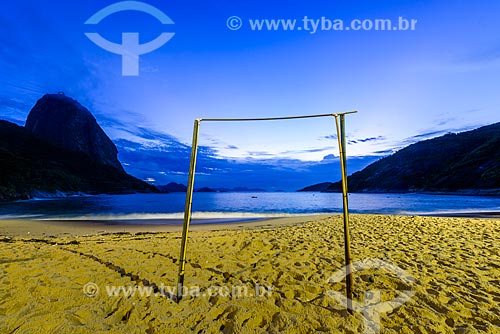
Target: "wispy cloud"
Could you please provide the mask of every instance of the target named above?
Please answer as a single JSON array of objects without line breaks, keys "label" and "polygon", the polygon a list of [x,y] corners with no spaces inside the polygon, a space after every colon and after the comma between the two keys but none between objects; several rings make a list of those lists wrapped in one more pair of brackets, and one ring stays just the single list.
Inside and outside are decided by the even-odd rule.
[{"label": "wispy cloud", "polygon": [[337,158],[334,154],[330,154],[325,156],[324,156],[322,161],[325,161],[337,159]]},{"label": "wispy cloud", "polygon": [[408,138],[410,140],[419,140],[421,139],[435,137],[443,134],[448,132],[450,131],[437,130],[439,131],[432,131],[419,134]]},{"label": "wispy cloud", "polygon": [[280,155],[301,154],[304,153],[315,153],[329,151],[337,148],[332,146],[328,146],[326,147],[316,148],[297,150],[291,150],[280,152]]},{"label": "wispy cloud", "polygon": [[395,151],[420,141],[430,139],[444,135],[450,133],[458,133],[471,130],[479,127],[482,125],[473,125],[471,126],[467,126],[455,128],[438,129],[430,131],[426,131],[406,138],[393,144],[393,151]]},{"label": "wispy cloud", "polygon": [[255,157],[274,157],[277,155],[264,151],[250,151],[246,152],[248,154],[248,156]]},{"label": "wispy cloud", "polygon": [[373,152],[374,154],[379,155],[388,155],[394,153],[394,149],[385,149],[387,150],[382,150]]},{"label": "wispy cloud", "polygon": [[319,138],[322,139],[333,140],[337,140],[337,138],[338,138],[336,134],[332,134],[334,135],[329,135],[321,137]]},{"label": "wispy cloud", "polygon": [[373,137],[356,139],[352,139],[348,141],[349,144],[353,144],[370,142],[377,141],[385,140],[385,137],[383,136],[376,136],[378,137]]}]

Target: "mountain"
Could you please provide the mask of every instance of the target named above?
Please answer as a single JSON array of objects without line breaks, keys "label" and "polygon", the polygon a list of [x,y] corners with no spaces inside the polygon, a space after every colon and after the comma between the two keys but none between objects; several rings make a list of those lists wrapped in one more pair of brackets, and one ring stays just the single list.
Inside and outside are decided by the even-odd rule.
[{"label": "mountain", "polygon": [[201,187],[203,188],[196,189],[195,192],[215,192],[217,191],[208,187]]},{"label": "mountain", "polygon": [[334,183],[330,182],[325,182],[321,183],[309,186],[302,189],[298,190],[298,192],[321,192],[327,190],[329,186],[330,186]]},{"label": "mountain", "polygon": [[[230,188],[217,188],[201,187],[203,188],[196,189],[195,192],[265,192],[264,189],[257,188],[237,187],[229,189]],[[161,185],[156,187],[162,192],[186,192],[188,188],[184,185],[173,182],[171,182],[166,185]]]},{"label": "mountain", "polygon": [[73,151],[84,153],[88,155],[98,162],[102,164],[111,166],[119,170],[124,171],[122,166],[117,157],[118,151],[113,143],[98,124],[94,117],[87,108],[83,107],[80,103],[60,93],[61,94],[47,94],[37,101],[35,105],[30,112],[26,121],[25,128],[32,133],[57,146]]},{"label": "mountain", "polygon": [[[115,194],[137,192],[158,192],[155,187],[125,173],[116,156],[116,148],[95,121],[92,115],[85,108],[68,112],[76,117],[77,121],[70,117],[60,119],[51,117],[58,115],[66,115],[65,111],[69,110],[76,106],[75,101],[65,97],[45,95],[36,105],[27,122],[29,126],[25,128],[6,121],[0,121],[0,200],[28,199],[40,194],[62,192],[77,193],[82,192],[90,194],[110,193]],[[74,130],[75,138],[72,138],[67,127]],[[75,129],[76,124],[80,124],[87,130]],[[51,128],[54,133],[45,133]],[[60,108],[64,111],[53,110]]]},{"label": "mountain", "polygon": [[[391,155],[371,164],[362,170],[348,177],[349,191],[356,192],[458,192],[475,194],[500,193],[500,122],[491,125],[458,134],[449,134],[436,138],[415,143]],[[327,188],[326,191],[333,192],[341,191],[341,182],[336,182]]]},{"label": "mountain", "polygon": [[162,192],[185,192],[187,191],[187,187],[185,185],[173,182],[171,182],[166,185],[161,185],[156,187]]}]

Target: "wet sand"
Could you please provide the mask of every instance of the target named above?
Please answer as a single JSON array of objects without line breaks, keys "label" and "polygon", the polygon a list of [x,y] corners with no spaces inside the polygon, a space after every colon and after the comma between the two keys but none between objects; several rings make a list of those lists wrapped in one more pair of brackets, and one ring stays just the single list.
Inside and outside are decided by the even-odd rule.
[{"label": "wet sand", "polygon": [[[176,290],[181,227],[155,225],[111,225],[100,222],[79,223],[35,221],[0,221],[0,333],[364,333],[375,332],[379,314],[380,333],[500,333],[500,219],[495,219],[362,215],[351,215],[352,254],[354,262],[365,261],[354,272],[355,311],[350,315],[336,293],[344,294],[345,282],[342,278],[344,261],[342,218],[337,215],[287,218],[226,225],[193,225],[189,238],[184,297],[178,304],[168,297]],[[404,290],[412,297],[402,304],[396,301]]]},{"label": "wet sand", "polygon": [[[85,236],[110,233],[136,233],[147,232],[151,233],[170,232],[182,232],[182,220],[164,219],[155,219],[105,220],[52,220],[0,220],[0,236],[23,237],[38,237]],[[197,220],[193,220],[189,229],[191,231],[203,231],[249,229],[269,227],[289,226],[323,218],[328,217],[328,215],[312,215],[308,216],[294,216],[282,218],[272,218],[234,221],[229,219],[223,221],[230,221],[226,223],[219,222],[224,219],[215,220],[207,219]]]}]

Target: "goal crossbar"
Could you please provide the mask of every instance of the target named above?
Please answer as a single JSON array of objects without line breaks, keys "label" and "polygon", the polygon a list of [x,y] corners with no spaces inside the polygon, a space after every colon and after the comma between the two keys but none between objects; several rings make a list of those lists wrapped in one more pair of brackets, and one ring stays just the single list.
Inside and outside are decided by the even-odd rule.
[{"label": "goal crossbar", "polygon": [[337,116],[355,113],[358,111],[345,111],[347,112],[342,112],[330,114],[316,114],[312,115],[290,116],[277,117],[259,118],[199,118],[198,121],[220,122],[235,121],[239,122],[242,121],[268,121],[283,120],[300,119],[313,118]]},{"label": "goal crossbar", "polygon": [[179,262],[179,267],[176,302],[182,300],[187,252],[187,246],[189,227],[191,220],[194,185],[194,180],[196,168],[199,132],[201,122],[233,122],[256,121],[272,121],[313,118],[326,117],[335,117],[336,130],[339,148],[339,155],[341,167],[343,202],[344,243],[345,252],[346,284],[347,310],[352,314],[352,301],[353,279],[351,267],[352,262],[350,248],[349,218],[348,205],[348,192],[347,179],[346,156],[345,119],[345,115],[355,113],[358,111],[348,111],[336,113],[293,116],[258,118],[201,118],[195,119],[194,124],[188,181],[184,214],[183,228],[181,242]]}]

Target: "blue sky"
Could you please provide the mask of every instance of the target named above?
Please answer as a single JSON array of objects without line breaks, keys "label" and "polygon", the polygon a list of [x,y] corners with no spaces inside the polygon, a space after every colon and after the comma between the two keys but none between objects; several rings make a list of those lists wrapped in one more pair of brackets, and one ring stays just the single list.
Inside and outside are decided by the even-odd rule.
[{"label": "blue sky", "polygon": [[[157,184],[173,181],[185,183],[193,120],[199,117],[264,117],[336,112],[356,109],[360,112],[347,118],[349,170],[353,172],[380,157],[414,142],[449,132],[462,131],[498,121],[500,56],[500,3],[496,1],[368,1],[352,0],[322,1],[189,1],[144,0],[169,16],[176,24],[164,26],[146,13],[127,11],[113,14],[94,27],[83,23],[95,13],[115,1],[21,1],[6,0],[0,15],[0,118],[22,124],[35,101],[46,93],[62,91],[88,107],[118,147],[121,161],[129,172],[139,177],[155,179]],[[338,180],[338,161],[329,155],[338,155],[332,118],[284,122],[231,124],[203,123],[201,135],[202,157],[197,182],[199,186],[254,186],[291,190],[313,183]],[[249,19],[295,19],[300,22],[305,16],[312,19],[390,19],[396,21],[400,17],[417,20],[415,31],[304,31],[251,31]],[[102,50],[85,36],[85,32],[97,32],[110,41],[120,43],[122,32],[140,32],[140,43],[148,42],[163,32],[172,32],[176,35],[161,48],[140,57],[140,76],[121,76],[121,56]],[[244,25],[238,30],[229,30],[225,21],[232,16],[240,17]]]}]

